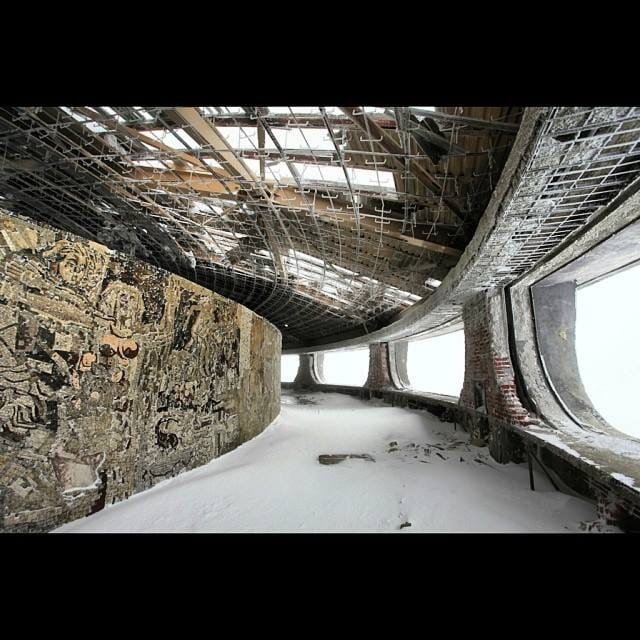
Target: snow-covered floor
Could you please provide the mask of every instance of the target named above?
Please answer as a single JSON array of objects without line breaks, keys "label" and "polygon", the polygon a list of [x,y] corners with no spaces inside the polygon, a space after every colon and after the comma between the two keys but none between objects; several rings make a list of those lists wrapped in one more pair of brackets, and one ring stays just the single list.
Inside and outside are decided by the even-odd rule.
[{"label": "snow-covered floor", "polygon": [[[300,396],[283,390],[281,414],[262,434],[209,464],[166,481],[119,504],[110,506],[91,516],[62,526],[57,532],[519,532],[584,532],[586,522],[596,521],[595,507],[586,501],[555,491],[543,474],[535,473],[536,492],[530,491],[527,464],[500,465],[490,458],[487,449],[469,445],[466,433],[424,411],[413,411],[360,400],[340,394],[317,393]],[[370,454],[376,462],[353,458],[330,466],[318,464],[320,454]]]}]

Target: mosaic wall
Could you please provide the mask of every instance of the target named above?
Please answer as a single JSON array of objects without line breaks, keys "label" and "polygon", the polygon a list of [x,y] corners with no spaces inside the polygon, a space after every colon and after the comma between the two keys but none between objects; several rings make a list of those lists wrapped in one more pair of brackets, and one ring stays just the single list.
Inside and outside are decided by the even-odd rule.
[{"label": "mosaic wall", "polygon": [[279,413],[281,335],[275,327],[247,309],[183,279],[90,242],[0,213],[0,531],[43,531],[94,512],[174,475],[206,463],[260,433]]}]

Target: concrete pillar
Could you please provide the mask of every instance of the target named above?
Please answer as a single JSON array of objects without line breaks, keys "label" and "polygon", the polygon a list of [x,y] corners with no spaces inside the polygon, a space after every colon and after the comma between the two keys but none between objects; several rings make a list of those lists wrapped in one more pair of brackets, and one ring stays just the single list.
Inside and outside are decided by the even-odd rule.
[{"label": "concrete pillar", "polygon": [[394,375],[391,370],[393,365],[390,353],[389,343],[385,342],[373,343],[369,345],[369,367],[368,376],[364,386],[365,387],[372,390],[378,390],[393,389],[397,388],[394,382]]},{"label": "concrete pillar", "polygon": [[465,376],[459,404],[464,413],[466,429],[471,433],[471,443],[479,446],[489,444],[491,454],[499,463],[522,457],[518,447],[503,425],[521,425],[534,421],[517,396],[514,370],[510,356],[508,340],[508,330],[502,289],[493,289],[479,292],[463,304],[463,315],[465,338]]},{"label": "concrete pillar", "polygon": [[408,344],[407,341],[388,342],[390,365],[390,371],[394,384],[397,389],[409,389],[411,385],[408,374],[407,367]]},{"label": "concrete pillar", "polygon": [[567,412],[579,423],[590,425],[594,424],[608,429],[608,424],[593,406],[581,379],[576,350],[576,282],[571,280],[549,285],[540,284],[531,288],[534,307],[536,337],[540,351],[544,358],[545,370],[556,396]]},{"label": "concrete pillar", "polygon": [[297,389],[311,388],[318,384],[324,383],[323,372],[323,363],[324,353],[308,353],[299,355],[299,365],[297,374],[293,382],[293,387]]}]

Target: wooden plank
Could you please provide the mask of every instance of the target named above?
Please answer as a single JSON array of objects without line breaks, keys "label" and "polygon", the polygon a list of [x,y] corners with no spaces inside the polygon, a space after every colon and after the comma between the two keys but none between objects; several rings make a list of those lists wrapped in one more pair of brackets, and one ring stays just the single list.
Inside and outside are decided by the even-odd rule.
[{"label": "wooden plank", "polygon": [[181,170],[164,171],[146,167],[135,167],[131,173],[126,174],[126,177],[139,181],[151,183],[169,189],[192,190],[209,195],[223,195],[230,196],[229,191],[236,192],[241,188],[238,183],[216,180],[209,174],[202,172],[196,172]]},{"label": "wooden plank", "polygon": [[230,146],[213,125],[202,117],[200,113],[196,108],[190,107],[177,107],[174,112],[215,150],[226,164],[229,167],[235,172],[234,178],[242,178],[254,182],[258,182],[257,178],[243,161],[237,157]]},{"label": "wooden plank", "polygon": [[123,125],[114,118],[106,118],[91,109],[80,107],[75,107],[74,110],[97,122],[105,124],[125,136],[134,138],[141,142],[166,153],[187,163],[202,169],[212,171],[220,174],[224,173],[222,170],[213,168],[208,165],[194,156],[185,152],[175,149],[137,130]]}]

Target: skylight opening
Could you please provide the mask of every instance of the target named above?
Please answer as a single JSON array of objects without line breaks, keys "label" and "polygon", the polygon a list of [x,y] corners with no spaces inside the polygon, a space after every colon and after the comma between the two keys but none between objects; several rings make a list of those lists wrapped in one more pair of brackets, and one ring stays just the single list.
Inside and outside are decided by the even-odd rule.
[{"label": "skylight opening", "polygon": [[186,150],[186,146],[182,143],[174,136],[172,132],[165,130],[160,129],[158,130],[152,130],[147,132],[147,136],[148,135],[156,139],[161,142],[165,145],[173,149],[178,150]]},{"label": "skylight opening", "polygon": [[272,131],[279,145],[285,149],[324,150],[334,150],[335,148],[325,129],[304,129],[304,131],[299,127],[289,129],[273,128]]},{"label": "skylight opening", "polygon": [[97,134],[100,133],[105,133],[108,131],[105,127],[98,123],[93,121],[87,121],[82,124],[88,129],[92,132]]},{"label": "skylight opening", "polygon": [[180,139],[184,141],[189,147],[189,148],[194,150],[200,148],[200,145],[189,135],[185,129],[177,129],[176,132]]},{"label": "skylight opening", "polygon": [[366,113],[384,114],[385,113],[385,109],[386,108],[382,107],[365,106],[363,108]]},{"label": "skylight opening", "polygon": [[244,158],[242,159],[245,164],[255,176],[259,177],[260,173],[260,162],[258,159]]},{"label": "skylight opening", "polygon": [[277,106],[275,107],[268,107],[270,114],[281,115],[291,115],[291,113],[296,114],[308,114],[319,115],[320,111],[318,107],[313,106],[309,107],[303,107],[297,106],[293,107],[281,106]]},{"label": "skylight opening", "polygon": [[252,127],[217,126],[217,130],[225,139],[232,148],[240,150],[257,150],[258,148],[257,127]]},{"label": "skylight opening", "polygon": [[265,168],[265,176],[267,180],[273,180],[277,182],[285,181],[289,183],[293,181],[293,177],[286,163],[281,161],[276,162],[267,162]]},{"label": "skylight opening", "polygon": [[101,109],[107,113],[110,117],[114,118],[117,122],[121,123],[125,122],[125,118],[124,118],[120,115],[112,108],[107,106],[100,107],[100,110]]},{"label": "skylight opening", "polygon": [[143,167],[163,169],[166,169],[166,165],[159,161],[152,159],[147,160],[132,160],[132,164],[136,166]]},{"label": "skylight opening", "polygon": [[[367,187],[376,187],[393,192],[396,191],[393,173],[389,171],[373,170],[354,168],[347,168],[347,175],[352,186]],[[310,182],[323,182],[340,183],[347,186],[347,179],[341,166],[326,166],[314,165],[303,163],[293,163],[293,165],[299,172],[301,179]]]},{"label": "skylight opening", "polygon": [[[182,150],[197,149],[201,146],[183,129],[177,129],[176,133],[184,142],[184,143],[174,135],[174,133],[170,131],[162,129],[155,129],[146,132],[146,134],[156,139],[165,145],[176,150]],[[154,148],[149,145],[144,144],[149,148]]]},{"label": "skylight opening", "polygon": [[74,110],[67,107],[61,107],[61,111],[62,110],[73,118],[77,121],[81,123],[90,131],[95,134],[101,133],[105,133],[109,130],[99,123],[93,120],[82,114],[78,113]]},{"label": "skylight opening", "polygon": [[203,201],[195,200],[190,200],[189,205],[189,210],[194,213],[213,213],[220,214],[222,210],[221,208]]},{"label": "skylight opening", "polygon": [[217,161],[213,159],[208,158],[204,158],[206,159],[203,159],[204,163],[213,168],[223,169],[222,164]]},{"label": "skylight opening", "polygon": [[85,123],[88,119],[87,117],[78,113],[67,107],[61,107],[61,111],[62,110],[77,121],[81,123]]}]

